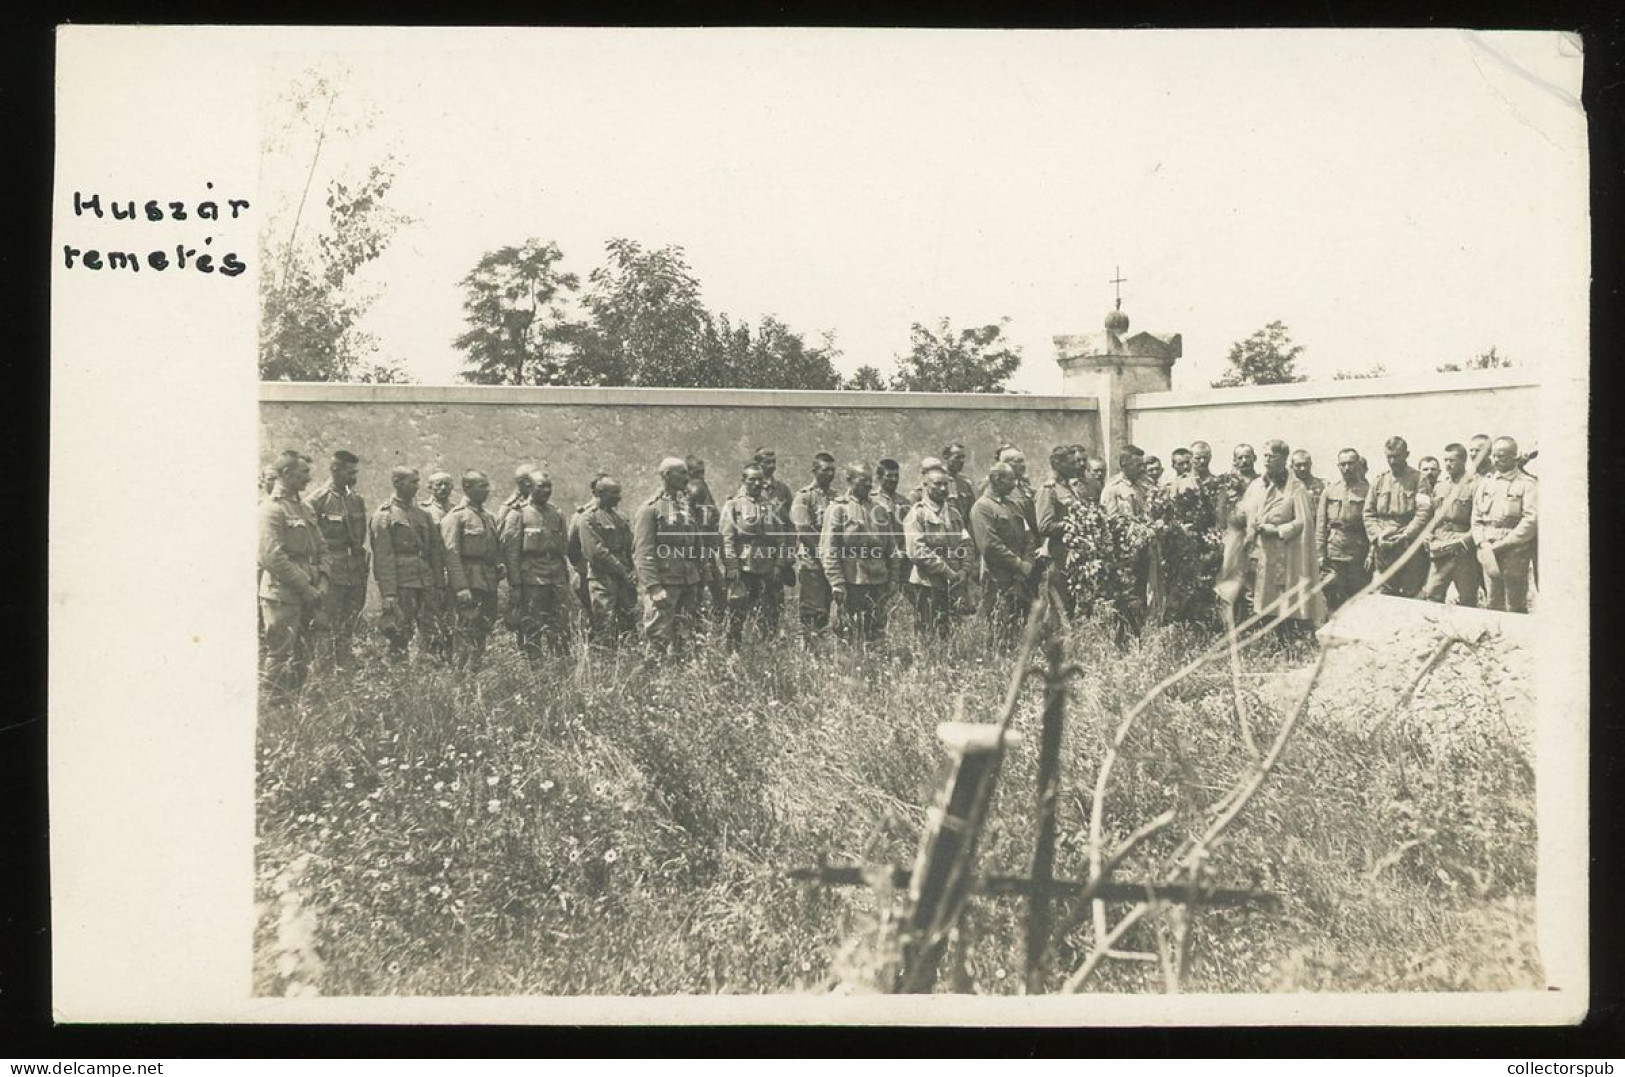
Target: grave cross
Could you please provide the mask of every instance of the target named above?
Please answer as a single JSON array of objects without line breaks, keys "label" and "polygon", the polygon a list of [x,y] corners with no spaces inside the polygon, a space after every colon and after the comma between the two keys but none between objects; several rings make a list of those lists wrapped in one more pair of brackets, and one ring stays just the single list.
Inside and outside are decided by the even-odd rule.
[{"label": "grave cross", "polygon": [[1120,284],[1126,282],[1126,278],[1121,278],[1121,273],[1120,266],[1115,267],[1116,276],[1107,282],[1114,285],[1116,293],[1116,300],[1115,309],[1121,310],[1121,297]]}]

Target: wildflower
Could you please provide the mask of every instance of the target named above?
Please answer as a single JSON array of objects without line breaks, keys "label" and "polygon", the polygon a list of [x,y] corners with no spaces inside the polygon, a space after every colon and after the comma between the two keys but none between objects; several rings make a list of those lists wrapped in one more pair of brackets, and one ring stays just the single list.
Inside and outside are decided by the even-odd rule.
[{"label": "wildflower", "polygon": [[500,800],[493,799],[487,802],[487,811],[492,814],[499,813],[502,805]]},{"label": "wildflower", "polygon": [[498,785],[500,781],[499,777],[493,775],[486,779],[486,784],[490,787],[494,787]]},{"label": "wildflower", "polygon": [[441,887],[438,885],[431,885],[428,889],[429,894],[439,895],[441,892]]},{"label": "wildflower", "polygon": [[543,780],[539,787],[543,793],[549,792],[555,788],[555,783],[551,780]]},{"label": "wildflower", "polygon": [[595,783],[593,787],[593,792],[595,796],[605,796],[608,792],[608,783],[600,781]]},{"label": "wildflower", "polygon": [[442,800],[437,801],[438,806],[442,808],[449,809],[452,807],[451,803],[447,800],[442,799]]},{"label": "wildflower", "polygon": [[1005,979],[1007,975],[1006,970],[1000,968],[995,970],[994,976],[996,980],[1000,980],[1001,981]]},{"label": "wildflower", "polygon": [[434,791],[439,792],[444,789],[445,785],[444,781],[436,781],[433,786]]},{"label": "wildflower", "polygon": [[581,855],[580,849],[572,847],[569,851],[568,858],[571,863],[579,862]]},{"label": "wildflower", "polygon": [[394,975],[398,974],[401,969],[400,963],[391,961],[387,967],[388,974]]},{"label": "wildflower", "polygon": [[611,848],[603,854],[603,860],[605,864],[614,864],[619,858],[619,854],[617,849]]},{"label": "wildflower", "polygon": [[354,789],[355,786],[353,781],[348,781],[344,783],[344,788],[349,789]]}]

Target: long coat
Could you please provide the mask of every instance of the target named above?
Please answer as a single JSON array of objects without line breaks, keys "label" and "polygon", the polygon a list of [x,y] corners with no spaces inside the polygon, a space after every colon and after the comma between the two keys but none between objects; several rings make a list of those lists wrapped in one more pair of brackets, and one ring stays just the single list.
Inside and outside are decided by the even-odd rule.
[{"label": "long coat", "polygon": [[[1243,545],[1251,564],[1254,610],[1265,609],[1287,594],[1275,615],[1276,619],[1301,619],[1317,626],[1326,620],[1326,605],[1321,595],[1308,595],[1319,581],[1319,567],[1315,544],[1314,511],[1309,491],[1295,476],[1288,475],[1284,483],[1278,487],[1261,476],[1250,484],[1238,507],[1245,523]],[[1259,526],[1268,523],[1279,529],[1275,535],[1260,533]]]}]

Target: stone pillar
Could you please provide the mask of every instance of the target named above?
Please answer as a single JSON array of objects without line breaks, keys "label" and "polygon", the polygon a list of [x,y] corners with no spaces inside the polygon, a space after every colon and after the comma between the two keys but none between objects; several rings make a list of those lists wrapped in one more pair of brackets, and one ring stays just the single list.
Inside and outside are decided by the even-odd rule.
[{"label": "stone pillar", "polygon": [[1128,333],[1128,317],[1116,309],[1107,315],[1104,332],[1054,336],[1056,359],[1063,372],[1063,394],[1091,396],[1098,400],[1101,443],[1097,448],[1111,473],[1117,471],[1117,452],[1133,440],[1126,398],[1137,393],[1171,390],[1171,367],[1182,354],[1182,337],[1178,334]]}]

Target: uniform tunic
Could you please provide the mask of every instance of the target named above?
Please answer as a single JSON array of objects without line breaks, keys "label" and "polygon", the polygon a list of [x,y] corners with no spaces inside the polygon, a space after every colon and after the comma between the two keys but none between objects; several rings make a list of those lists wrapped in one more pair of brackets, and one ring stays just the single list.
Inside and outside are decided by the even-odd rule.
[{"label": "uniform tunic", "polygon": [[266,678],[277,690],[294,691],[302,683],[309,660],[309,635],[326,577],[325,547],[312,512],[295,494],[280,491],[260,503],[258,536],[259,608],[265,636]]},{"label": "uniform tunic", "polygon": [[1324,593],[1330,609],[1335,609],[1363,589],[1370,580],[1369,563],[1370,545],[1364,526],[1364,511],[1370,485],[1363,480],[1352,484],[1336,481],[1328,484],[1322,493],[1315,515],[1316,551],[1324,571],[1329,571],[1334,578]]},{"label": "uniform tunic", "polygon": [[465,502],[445,514],[440,522],[447,586],[453,597],[465,590],[470,593],[471,602],[457,604],[454,613],[453,656],[458,665],[467,666],[479,662],[497,615],[497,567],[502,559],[497,521],[484,508]]},{"label": "uniform tunic", "polygon": [[1430,601],[1444,602],[1452,583],[1456,588],[1458,605],[1473,607],[1477,606],[1481,575],[1471,532],[1474,503],[1479,477],[1472,472],[1465,472],[1460,480],[1452,480],[1447,474],[1441,477],[1434,490],[1433,529],[1428,542],[1430,569],[1423,596]]},{"label": "uniform tunic", "polygon": [[[637,581],[644,596],[644,633],[650,644],[663,649],[678,649],[686,644],[697,607],[703,560],[707,555],[706,540],[685,492],[661,492],[640,505],[632,516],[633,560]],[[655,593],[664,590],[665,598],[656,602]]]},{"label": "uniform tunic", "polygon": [[[1386,470],[1371,481],[1365,507],[1364,521],[1366,533],[1372,544],[1373,568],[1381,572],[1395,561],[1421,533],[1428,523],[1427,496],[1420,488],[1421,473],[1408,467],[1400,475]],[[1420,550],[1383,585],[1384,593],[1412,598],[1419,592],[1425,580],[1426,564]],[[1384,549],[1379,540],[1391,537],[1398,541]]]},{"label": "uniform tunic", "polygon": [[1538,481],[1521,469],[1505,473],[1494,473],[1480,478],[1475,494],[1473,523],[1471,530],[1488,583],[1490,609],[1527,612],[1527,585],[1537,532]]},{"label": "uniform tunic", "polygon": [[[1325,605],[1318,595],[1310,595],[1319,578],[1309,490],[1295,476],[1288,475],[1279,485],[1264,476],[1254,481],[1244,496],[1240,508],[1246,524],[1245,541],[1251,569],[1250,576],[1253,608],[1262,611],[1280,602],[1273,614],[1275,620],[1298,619],[1317,625],[1325,621]],[[1262,533],[1262,525],[1273,525],[1276,534]]]}]

